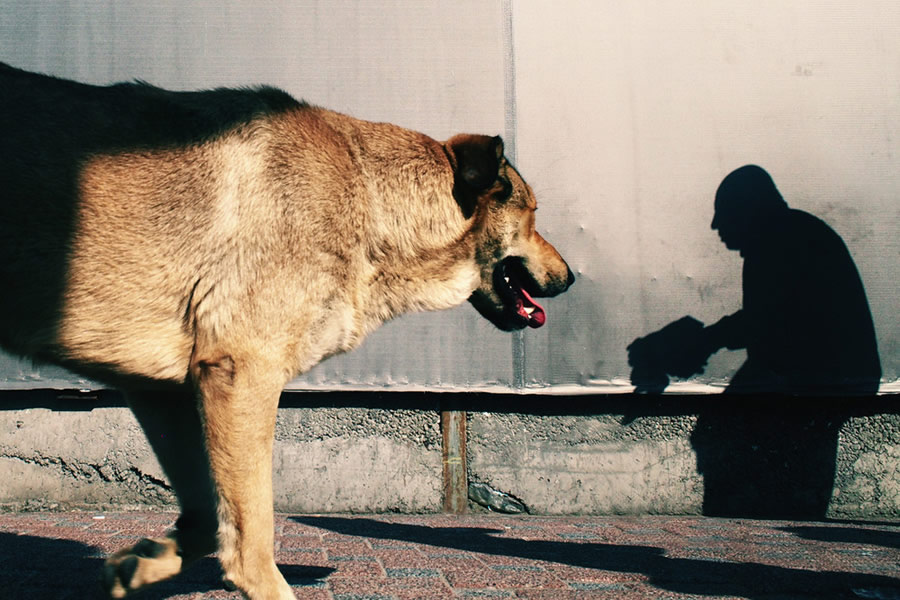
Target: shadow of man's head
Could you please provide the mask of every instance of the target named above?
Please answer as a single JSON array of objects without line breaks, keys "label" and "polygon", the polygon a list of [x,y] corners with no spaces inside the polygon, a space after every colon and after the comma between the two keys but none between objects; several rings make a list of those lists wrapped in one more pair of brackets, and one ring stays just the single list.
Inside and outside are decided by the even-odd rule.
[{"label": "shadow of man's head", "polygon": [[732,172],[721,183],[716,193],[715,202],[715,213],[711,226],[713,230],[717,230],[721,239],[729,249],[743,251],[756,239],[764,235],[764,224],[771,219],[778,218],[779,214],[787,210],[787,205],[770,175],[763,168],[753,165],[747,165]]}]

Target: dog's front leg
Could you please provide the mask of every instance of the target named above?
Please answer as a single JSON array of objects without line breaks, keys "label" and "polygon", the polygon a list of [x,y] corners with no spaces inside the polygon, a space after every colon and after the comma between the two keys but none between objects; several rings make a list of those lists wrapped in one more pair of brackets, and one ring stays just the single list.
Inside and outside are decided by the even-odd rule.
[{"label": "dog's front leg", "polygon": [[143,539],[136,544],[122,549],[107,559],[102,576],[102,583],[110,597],[123,598],[131,593],[180,573],[190,564],[217,549],[216,531],[218,526],[216,513],[217,497],[210,475],[210,469],[200,417],[192,390],[181,388],[173,390],[132,390],[127,393],[129,405],[144,431],[178,498],[182,513],[174,529],[167,536],[153,539]]},{"label": "dog's front leg", "polygon": [[285,382],[280,369],[273,369],[256,359],[224,354],[195,361],[192,370],[200,397],[207,447],[218,498],[219,537],[219,558],[226,577],[252,600],[287,600],[295,596],[274,563],[274,538],[272,472],[272,454],[274,431],[279,395]]}]

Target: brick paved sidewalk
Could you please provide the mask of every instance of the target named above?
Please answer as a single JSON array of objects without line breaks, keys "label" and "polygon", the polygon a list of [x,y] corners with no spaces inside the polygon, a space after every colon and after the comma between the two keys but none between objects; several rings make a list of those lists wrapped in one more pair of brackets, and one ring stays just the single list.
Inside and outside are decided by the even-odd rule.
[{"label": "brick paved sidewalk", "polygon": [[[681,517],[509,517],[496,515],[356,516],[277,516],[277,562],[299,598],[330,600],[380,600],[425,598],[632,599],[744,598],[757,599],[900,599],[900,524],[781,522]],[[146,536],[162,534],[175,518],[171,513],[0,513],[0,599],[58,600],[97,598],[97,576],[105,554]],[[176,579],[138,596],[145,600],[238,599],[239,594],[223,590],[218,562],[209,557]]]}]

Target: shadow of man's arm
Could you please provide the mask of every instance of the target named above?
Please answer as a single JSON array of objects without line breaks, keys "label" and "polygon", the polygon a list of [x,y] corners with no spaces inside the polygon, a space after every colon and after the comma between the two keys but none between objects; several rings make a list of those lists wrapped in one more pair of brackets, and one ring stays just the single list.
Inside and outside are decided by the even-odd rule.
[{"label": "shadow of man's arm", "polygon": [[631,379],[638,393],[661,393],[668,384],[670,376],[686,378],[703,373],[709,357],[722,348],[735,349],[745,347],[746,331],[743,310],[721,319],[715,324],[708,327],[693,317],[685,316],[646,336],[634,340],[627,348],[629,363],[632,368]]},{"label": "shadow of man's arm", "polygon": [[746,316],[742,309],[733,314],[724,317],[712,325],[705,328],[702,335],[704,348],[708,353],[707,358],[722,348],[727,348],[731,350],[746,348],[747,344],[747,333]]}]

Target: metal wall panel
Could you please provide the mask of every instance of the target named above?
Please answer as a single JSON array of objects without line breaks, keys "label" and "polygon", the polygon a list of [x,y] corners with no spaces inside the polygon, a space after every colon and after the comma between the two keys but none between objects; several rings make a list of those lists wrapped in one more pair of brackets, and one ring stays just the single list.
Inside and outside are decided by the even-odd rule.
[{"label": "metal wall panel", "polygon": [[[0,60],[25,68],[97,83],[139,78],[176,90],[269,82],[301,98],[366,119],[391,121],[442,138],[461,131],[504,134],[523,174],[539,195],[538,229],[560,249],[580,278],[569,293],[547,302],[548,326],[515,336],[496,331],[467,305],[444,313],[402,317],[373,334],[357,352],[329,360],[291,384],[291,388],[458,389],[526,387],[538,392],[630,391],[625,348],[629,342],[687,313],[709,323],[741,306],[740,257],[724,248],[709,227],[716,186],[729,171],[751,161],[769,169],[790,204],[824,218],[845,239],[863,276],[877,329],[885,382],[897,382],[900,365],[900,303],[895,282],[900,264],[900,176],[896,167],[900,138],[900,5],[882,0],[853,5],[796,0],[740,6],[733,3],[566,0],[558,2],[276,1],[249,4],[228,0],[205,3],[117,1],[100,2],[0,0]],[[91,387],[77,376],[4,357],[0,361],[0,387]],[[742,362],[742,352],[719,352],[689,389],[717,391]]]},{"label": "metal wall panel", "polygon": [[[450,3],[424,3],[413,0],[387,1],[323,1],[243,3],[234,1],[191,3],[168,0],[150,3],[133,0],[100,3],[51,0],[44,2],[3,2],[0,11],[0,60],[25,68],[99,84],[139,78],[164,87],[186,89],[265,83],[282,87],[301,99],[370,120],[393,122],[444,139],[458,132],[505,133],[504,80],[506,59],[501,4],[472,0]],[[508,385],[512,378],[510,337],[497,331],[466,305],[444,314],[412,315],[390,323],[370,337],[356,353],[332,359],[294,383],[294,387]],[[79,378],[58,373],[49,379],[28,363],[5,360],[0,365],[0,386],[88,386]]]},{"label": "metal wall panel", "polygon": [[[529,374],[539,382],[603,389],[629,389],[626,345],[687,313],[709,324],[741,305],[741,257],[726,249],[710,226],[716,188],[728,172],[750,162],[768,168],[790,206],[813,213],[828,222],[845,240],[863,278],[877,330],[884,381],[896,382],[900,363],[900,303],[897,284],[900,242],[900,151],[900,5],[887,1],[853,5],[799,1],[744,4],[715,2],[623,2],[576,0],[559,3],[517,2],[514,13],[519,166],[544,198],[538,222],[580,275],[580,281],[552,307],[550,326],[528,338]],[[742,362],[744,353],[721,351],[694,384],[723,384]]]}]

